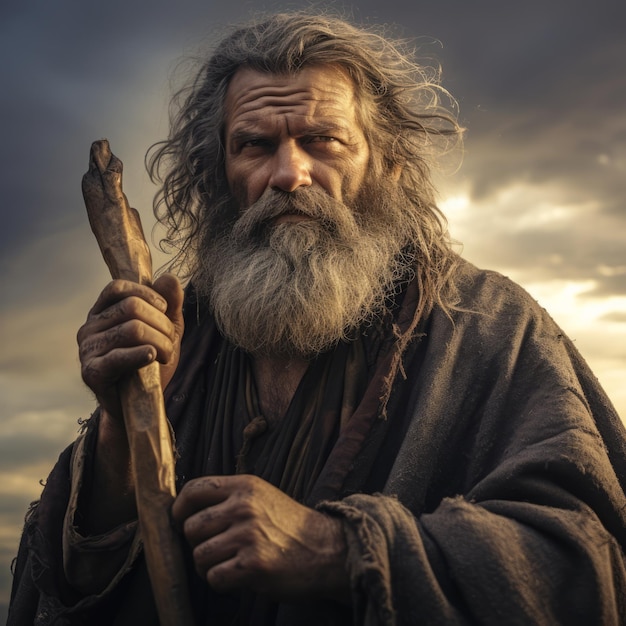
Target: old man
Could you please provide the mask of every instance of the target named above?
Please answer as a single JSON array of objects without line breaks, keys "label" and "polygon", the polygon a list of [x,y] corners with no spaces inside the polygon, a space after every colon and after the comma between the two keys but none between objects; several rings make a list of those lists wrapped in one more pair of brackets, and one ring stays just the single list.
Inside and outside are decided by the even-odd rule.
[{"label": "old man", "polygon": [[187,546],[190,594],[197,624],[285,625],[328,624],[620,624],[626,620],[624,545],[626,541],[626,439],[619,418],[571,342],[523,290],[500,275],[472,267],[455,253],[435,202],[430,170],[436,147],[460,134],[455,118],[441,106],[442,88],[392,41],[332,17],[297,13],[276,15],[239,28],[217,45],[182,98],[169,138],[151,151],[151,173],[163,182],[155,209],[176,254],[172,267],[187,284],[184,291],[172,273],[159,277],[153,289],[118,280],[106,286],[78,334],[83,377],[100,405],[80,438],[60,458],[37,505],[29,513],[17,564],[9,624],[157,624],[138,531],[128,449],[116,383],[125,374],[155,360],[160,363],[168,416],[176,435],[178,496],[171,511]]}]

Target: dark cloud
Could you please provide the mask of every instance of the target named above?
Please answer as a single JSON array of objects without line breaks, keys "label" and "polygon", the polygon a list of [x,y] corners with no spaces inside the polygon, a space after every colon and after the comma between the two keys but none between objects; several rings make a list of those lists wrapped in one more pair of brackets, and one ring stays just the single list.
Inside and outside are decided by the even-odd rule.
[{"label": "dark cloud", "polygon": [[[3,127],[0,176],[4,220],[0,235],[3,299],[0,308],[3,350],[0,362],[0,395],[4,396],[0,424],[0,472],[27,472],[29,485],[52,464],[60,449],[77,433],[77,418],[88,416],[94,402],[80,381],[75,350],[75,332],[108,276],[87,224],[80,188],[91,141],[107,136],[125,165],[125,191],[141,212],[146,232],[152,224],[150,205],[154,189],[143,171],[143,157],[150,144],[166,135],[170,77],[177,60],[214,40],[214,32],[258,9],[251,0],[217,3],[183,0],[179,2],[110,0],[102,4],[71,0],[21,2],[7,0],[0,5],[0,83],[3,87],[0,111]],[[364,23],[387,23],[391,33],[415,39],[421,55],[442,63],[444,84],[459,101],[461,122],[468,127],[465,158],[459,173],[445,182],[445,192],[470,194],[470,206],[450,221],[465,242],[469,257],[481,265],[510,272],[530,282],[558,280],[595,284],[585,296],[590,300],[606,296],[626,296],[626,210],[626,120],[623,113],[626,91],[623,69],[626,47],[623,31],[625,3],[559,0],[510,3],[499,1],[426,0],[418,5],[401,0],[331,3]],[[14,528],[15,546],[29,497],[5,490],[0,497],[0,524]],[[625,358],[597,328],[588,349],[593,356],[622,366]],[[14,553],[0,541],[0,595],[8,596],[8,564]],[[626,313],[614,310],[600,317],[611,328],[626,323]],[[269,10],[298,7],[299,1],[266,4]]]},{"label": "dark cloud", "polygon": [[[0,52],[4,60],[1,78],[5,93],[12,96],[1,101],[0,116],[12,122],[6,125],[0,150],[3,168],[0,174],[5,203],[10,206],[8,227],[0,232],[3,256],[34,236],[77,226],[83,217],[79,178],[86,169],[89,142],[121,127],[129,127],[135,139],[147,123],[139,107],[156,87],[163,88],[168,64],[174,55],[182,53],[185,38],[180,31],[193,15],[179,11],[178,6],[130,9],[135,4],[63,2],[54,4],[40,2],[22,5],[21,10],[15,10],[0,26]],[[146,138],[133,152],[133,160],[141,167]],[[194,3],[195,13],[211,11],[204,3]],[[159,118],[158,108],[154,113],[155,120]],[[158,105],[165,97],[161,91]]]},{"label": "dark cloud", "polygon": [[[611,153],[624,154],[624,142],[616,144],[617,123],[624,97],[619,59],[624,59],[626,43],[619,30],[619,7],[599,9],[597,3],[578,3],[575,8],[566,2],[519,4],[489,2],[469,3],[449,2],[423,2],[418,8],[404,3],[360,2],[348,9],[360,21],[388,21],[398,34],[439,39],[443,46],[427,46],[423,53],[436,55],[444,65],[444,82],[460,100],[462,120],[469,126],[467,172],[474,180],[474,192],[478,198],[520,176],[535,180],[555,176],[607,197],[607,206],[618,207],[626,177],[596,163],[603,154],[611,162]],[[4,254],[35,234],[77,225],[82,217],[78,182],[84,169],[86,147],[93,140],[127,126],[136,140],[144,129],[142,144],[133,148],[130,158],[137,172],[147,145],[160,137],[143,107],[146,90],[160,100],[153,119],[162,116],[167,94],[166,76],[174,59],[209,37],[215,26],[236,20],[243,11],[254,7],[238,4],[217,10],[208,3],[186,2],[179,5],[124,3],[117,1],[97,4],[65,1],[60,3],[24,4],[22,10],[10,10],[0,37],[5,70],[3,82],[14,96],[3,100],[2,118],[12,120],[1,149],[4,163],[9,163],[1,184],[12,210],[10,228],[2,231]],[[596,142],[597,149],[585,151],[583,143]],[[595,108],[601,115],[589,115]]]}]

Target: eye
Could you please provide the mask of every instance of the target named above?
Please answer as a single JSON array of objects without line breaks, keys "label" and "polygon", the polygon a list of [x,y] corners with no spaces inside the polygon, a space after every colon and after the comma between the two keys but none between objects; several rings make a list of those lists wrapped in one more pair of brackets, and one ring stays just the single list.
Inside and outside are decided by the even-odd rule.
[{"label": "eye", "polygon": [[329,143],[338,141],[335,137],[329,136],[319,135],[321,136],[314,136],[309,139],[310,144],[311,143]]},{"label": "eye", "polygon": [[256,147],[268,142],[260,138],[253,138],[247,140],[240,143],[240,148],[243,148]]},{"label": "eye", "polygon": [[262,137],[249,137],[237,142],[234,152],[239,154],[244,153],[251,155],[264,154],[273,149],[273,144],[270,139]]}]

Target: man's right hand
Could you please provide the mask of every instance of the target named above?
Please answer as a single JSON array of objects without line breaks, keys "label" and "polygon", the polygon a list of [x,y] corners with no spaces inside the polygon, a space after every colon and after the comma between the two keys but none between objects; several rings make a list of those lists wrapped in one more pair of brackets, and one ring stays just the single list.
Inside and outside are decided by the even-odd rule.
[{"label": "man's right hand", "polygon": [[184,327],[182,313],[183,291],[178,279],[172,275],[166,274],[156,280],[152,288],[123,280],[114,280],[105,287],[77,335],[82,376],[85,383],[92,389],[103,411],[115,420],[122,420],[121,406],[116,385],[121,377],[155,360],[161,362],[161,380],[163,389],[172,377],[178,363],[181,339]]},{"label": "man's right hand", "polygon": [[121,377],[155,360],[161,363],[161,383],[164,388],[173,375],[178,363],[183,326],[182,308],[183,292],[178,280],[173,275],[164,275],[155,281],[152,288],[122,280],[114,280],[105,287],[77,335],[83,380],[95,394],[101,409],[92,482],[82,500],[82,533],[97,535],[137,517],[128,446],[117,385]]}]

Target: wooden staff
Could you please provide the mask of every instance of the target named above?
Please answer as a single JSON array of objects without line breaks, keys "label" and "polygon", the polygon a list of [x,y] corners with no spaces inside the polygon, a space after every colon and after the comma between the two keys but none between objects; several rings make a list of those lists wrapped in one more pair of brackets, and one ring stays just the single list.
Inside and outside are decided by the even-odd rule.
[{"label": "wooden staff", "polygon": [[[193,624],[182,552],[178,536],[171,523],[170,509],[176,494],[174,457],[170,430],[166,418],[160,379],[160,366],[156,361],[121,380],[118,385],[129,444],[140,528],[149,573],[161,626],[185,626]],[[111,153],[107,139],[92,143],[89,170],[83,177],[82,188],[90,224],[113,278],[119,278],[150,285],[152,280],[151,254],[144,237],[138,212],[130,207],[122,189],[122,162]]]}]

